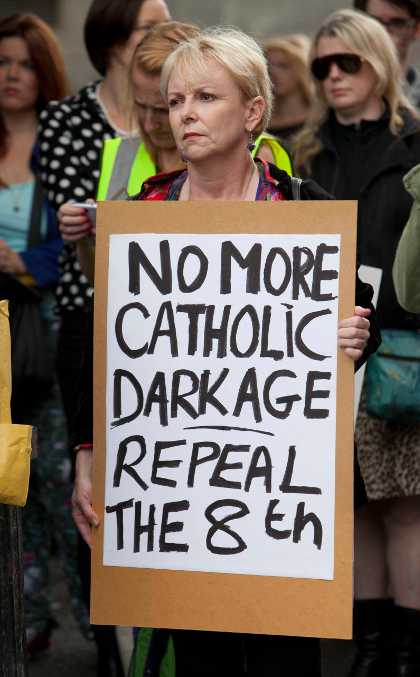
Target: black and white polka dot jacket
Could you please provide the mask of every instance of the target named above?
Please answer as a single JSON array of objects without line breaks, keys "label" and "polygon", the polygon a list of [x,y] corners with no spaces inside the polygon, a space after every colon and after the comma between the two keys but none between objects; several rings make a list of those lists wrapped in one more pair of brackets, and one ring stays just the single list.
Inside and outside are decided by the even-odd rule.
[{"label": "black and white polka dot jacket", "polygon": [[[83,201],[96,195],[103,141],[116,136],[96,98],[96,93],[99,82],[95,82],[84,87],[74,96],[58,101],[50,102],[40,117],[39,139],[41,178],[48,200],[55,210],[69,200]],[[73,245],[65,245],[60,260],[60,279],[57,289],[57,300],[60,311],[86,308],[92,293],[88,281],[81,271]]]}]

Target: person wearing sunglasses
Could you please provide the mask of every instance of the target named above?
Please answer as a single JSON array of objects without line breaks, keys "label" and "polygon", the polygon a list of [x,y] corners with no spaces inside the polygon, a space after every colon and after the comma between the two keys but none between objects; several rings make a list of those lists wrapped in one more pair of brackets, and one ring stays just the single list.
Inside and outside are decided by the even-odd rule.
[{"label": "person wearing sunglasses", "polygon": [[[405,311],[397,301],[392,278],[392,266],[398,241],[409,216],[412,198],[404,189],[402,180],[407,171],[420,162],[420,121],[417,113],[402,93],[399,74],[400,68],[390,36],[379,21],[348,8],[337,12],[326,19],[312,42],[310,63],[317,94],[306,124],[297,139],[295,149],[295,168],[303,176],[309,176],[337,198],[358,200],[358,263],[379,267],[383,272],[377,310],[380,329],[420,329],[420,318]],[[370,501],[356,512],[355,631],[359,651],[350,673],[351,677],[372,677],[376,675],[391,677],[413,677],[420,674],[420,424],[393,424],[382,418],[372,418],[362,403],[356,430],[356,438],[361,468]],[[390,628],[393,632],[392,642],[387,640]]]},{"label": "person wearing sunglasses", "polygon": [[364,12],[378,21],[385,27],[393,41],[397,51],[401,67],[401,72],[404,91],[414,105],[420,108],[420,74],[414,66],[409,64],[409,50],[414,41],[420,36],[420,0],[354,0],[354,8]]}]

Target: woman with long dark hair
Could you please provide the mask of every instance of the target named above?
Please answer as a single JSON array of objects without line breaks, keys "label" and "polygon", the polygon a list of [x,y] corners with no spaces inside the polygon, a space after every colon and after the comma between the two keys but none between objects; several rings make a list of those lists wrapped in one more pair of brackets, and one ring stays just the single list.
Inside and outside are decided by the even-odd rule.
[{"label": "woman with long dark hair", "polygon": [[[77,539],[69,511],[70,486],[70,466],[65,443],[65,425],[58,389],[53,373],[57,328],[52,310],[54,301],[53,290],[58,280],[58,256],[62,246],[54,212],[48,205],[38,178],[39,162],[39,146],[35,143],[40,113],[50,101],[65,96],[68,90],[64,62],[57,40],[49,26],[33,14],[15,14],[0,20],[0,296],[9,298],[13,345],[13,388],[12,411],[14,422],[30,423],[38,429],[39,455],[32,463],[28,503],[23,513],[25,602],[25,620],[28,650],[31,655],[48,647],[53,620],[48,599],[48,566],[52,538],[56,544],[58,552],[64,562],[74,610],[79,621],[87,628],[87,615],[82,602],[77,567]],[[44,339],[37,343],[38,361],[45,369],[36,379],[20,368],[15,356],[22,353],[25,334],[29,334],[29,340],[35,342],[35,319]],[[27,325],[23,325],[24,309],[29,304],[33,310]],[[41,390],[40,378],[44,386]]]}]

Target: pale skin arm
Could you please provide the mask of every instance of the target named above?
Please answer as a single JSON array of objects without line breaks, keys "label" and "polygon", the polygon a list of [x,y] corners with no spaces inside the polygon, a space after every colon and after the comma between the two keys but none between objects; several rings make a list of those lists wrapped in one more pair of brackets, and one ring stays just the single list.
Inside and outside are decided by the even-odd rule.
[{"label": "pale skin arm", "polygon": [[[75,243],[78,257],[81,268],[91,284],[93,284],[94,274],[94,245],[91,236],[95,234],[95,229],[92,225],[84,209],[74,207],[72,202],[67,202],[61,206],[58,212],[59,227],[63,240],[67,242]],[[87,200],[87,202],[93,202],[93,200]]]},{"label": "pale skin arm", "polygon": [[[74,520],[84,540],[91,546],[91,529],[100,526],[98,517],[92,508],[92,452],[88,450],[81,450],[77,453],[76,464],[75,482],[72,499],[72,511]],[[369,339],[369,328],[370,324],[368,318],[371,313],[370,309],[357,306],[354,315],[339,322],[338,335],[338,345],[352,361],[357,362],[361,357]]]},{"label": "pale skin arm", "polygon": [[92,528],[99,527],[99,519],[92,507],[92,450],[79,450],[77,453],[75,471],[75,479],[72,497],[72,515],[78,529],[83,538],[90,547]]},{"label": "pale skin arm", "polygon": [[361,358],[369,340],[370,333],[369,331],[370,323],[368,319],[371,313],[370,309],[356,306],[354,315],[339,322],[338,337],[338,346],[345,351],[343,352],[355,362]]}]

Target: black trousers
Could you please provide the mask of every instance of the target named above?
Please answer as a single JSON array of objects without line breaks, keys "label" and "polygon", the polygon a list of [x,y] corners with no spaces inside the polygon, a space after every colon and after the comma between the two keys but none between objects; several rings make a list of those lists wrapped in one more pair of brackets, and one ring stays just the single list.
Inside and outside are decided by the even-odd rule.
[{"label": "black trousers", "polygon": [[321,677],[321,662],[320,643],[319,639],[260,635],[242,635],[234,633],[222,633],[174,630],[172,634],[175,649],[177,677],[277,677],[288,677],[294,675],[298,677]]}]

